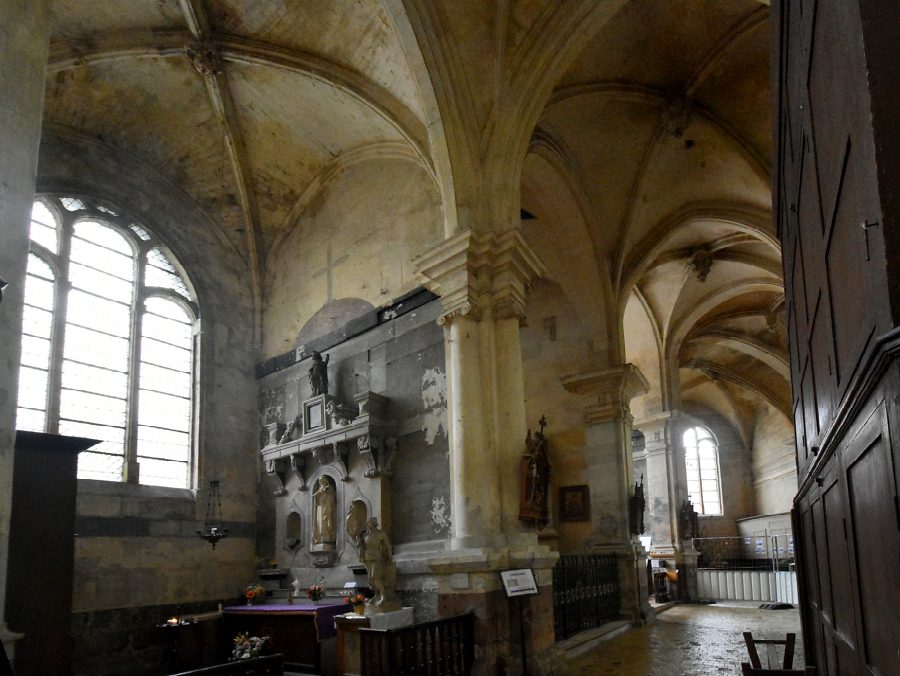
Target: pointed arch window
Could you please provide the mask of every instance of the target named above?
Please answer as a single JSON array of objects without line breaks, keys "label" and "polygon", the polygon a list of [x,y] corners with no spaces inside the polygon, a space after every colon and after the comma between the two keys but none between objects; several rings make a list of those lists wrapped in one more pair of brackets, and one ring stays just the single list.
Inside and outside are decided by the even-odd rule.
[{"label": "pointed arch window", "polygon": [[701,515],[719,515],[723,513],[722,507],[720,474],[717,441],[709,429],[700,426],[687,429],[683,437],[688,493],[695,510]]},{"label": "pointed arch window", "polygon": [[143,225],[136,224],[113,208],[83,198],[68,196],[42,196],[33,203],[30,252],[26,274],[17,428],[101,439],[101,443],[79,455],[78,478],[191,488],[193,468],[193,395],[196,381],[194,373],[198,311],[192,287],[174,257]]}]

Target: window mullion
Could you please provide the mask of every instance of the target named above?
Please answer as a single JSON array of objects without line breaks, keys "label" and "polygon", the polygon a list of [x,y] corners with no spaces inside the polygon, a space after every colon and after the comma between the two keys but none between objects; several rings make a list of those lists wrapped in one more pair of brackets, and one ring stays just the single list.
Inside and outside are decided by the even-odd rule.
[{"label": "window mullion", "polygon": [[50,360],[48,373],[46,417],[45,428],[48,433],[59,433],[62,370],[68,297],[71,286],[69,279],[69,262],[73,229],[73,220],[68,214],[64,212],[61,216],[61,225],[59,238],[58,273],[55,285],[54,302],[50,344]]},{"label": "window mullion", "polygon": [[142,321],[146,309],[144,304],[145,296],[143,288],[144,272],[144,259],[140,246],[134,262],[135,267],[130,335],[131,339],[129,354],[128,381],[128,393],[126,415],[125,461],[125,480],[130,483],[139,483],[139,465],[137,457],[138,419],[140,386],[140,377]]}]

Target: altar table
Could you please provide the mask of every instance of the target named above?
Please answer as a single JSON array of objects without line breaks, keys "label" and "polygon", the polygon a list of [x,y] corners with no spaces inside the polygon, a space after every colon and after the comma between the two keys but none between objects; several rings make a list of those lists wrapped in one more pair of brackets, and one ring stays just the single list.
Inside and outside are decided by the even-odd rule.
[{"label": "altar table", "polygon": [[223,609],[224,626],[228,636],[233,639],[238,633],[247,633],[252,636],[269,636],[271,640],[269,648],[272,652],[284,653],[286,667],[321,673],[321,641],[335,637],[335,616],[347,612],[350,608],[347,603],[324,600],[317,604],[307,601],[296,601],[292,604],[269,604],[228,606]]}]

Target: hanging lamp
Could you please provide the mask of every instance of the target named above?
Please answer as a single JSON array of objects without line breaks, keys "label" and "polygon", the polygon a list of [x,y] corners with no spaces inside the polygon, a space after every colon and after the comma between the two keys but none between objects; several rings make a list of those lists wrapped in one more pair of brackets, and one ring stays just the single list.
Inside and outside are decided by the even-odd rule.
[{"label": "hanging lamp", "polygon": [[218,541],[226,537],[228,533],[228,529],[223,526],[219,485],[219,480],[209,481],[209,491],[204,529],[195,531],[202,539],[210,543],[214,550]]}]

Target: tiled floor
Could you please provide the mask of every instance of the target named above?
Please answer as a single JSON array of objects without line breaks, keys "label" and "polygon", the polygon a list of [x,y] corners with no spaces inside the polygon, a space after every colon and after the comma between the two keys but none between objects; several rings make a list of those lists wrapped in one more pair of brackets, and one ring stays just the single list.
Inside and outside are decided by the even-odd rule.
[{"label": "tiled floor", "polygon": [[655,623],[647,627],[631,630],[599,645],[594,649],[570,661],[570,675],[663,676],[696,676],[741,674],[741,661],[749,661],[742,635],[742,631],[752,631],[755,638],[783,638],[786,633],[795,632],[797,636],[793,669],[804,667],[798,610],[759,610],[755,604],[728,605],[678,605],[660,614]]}]

